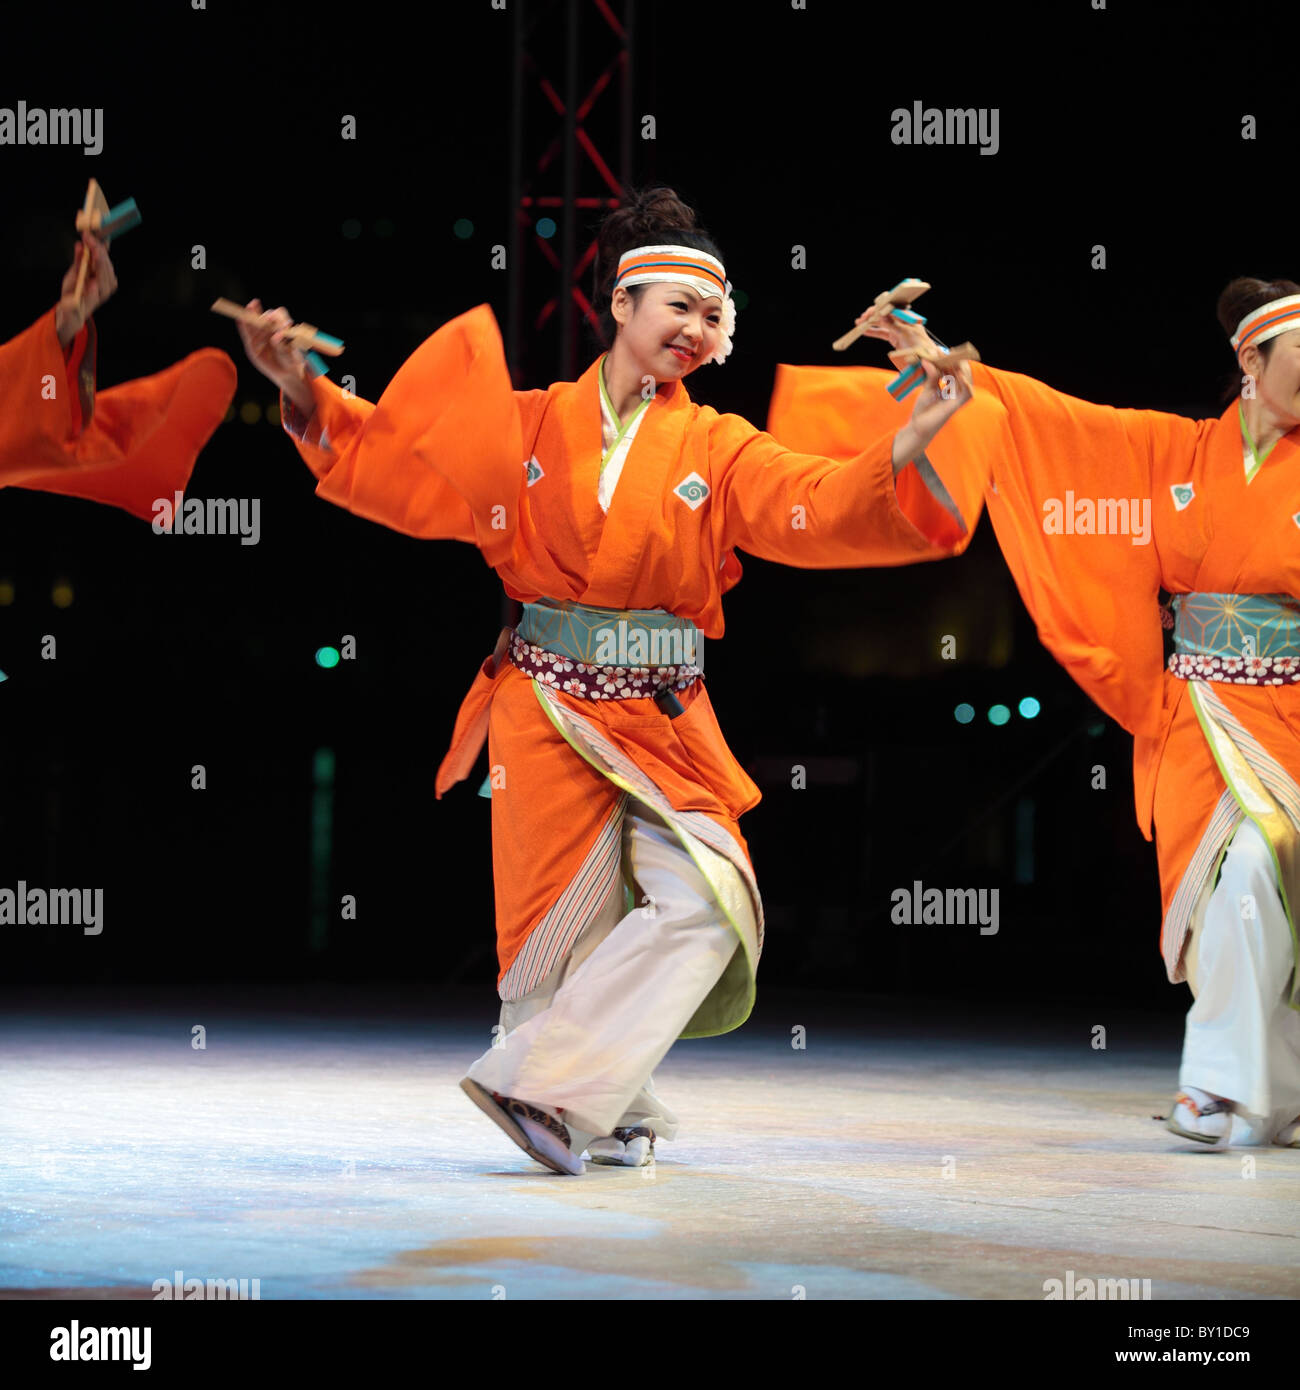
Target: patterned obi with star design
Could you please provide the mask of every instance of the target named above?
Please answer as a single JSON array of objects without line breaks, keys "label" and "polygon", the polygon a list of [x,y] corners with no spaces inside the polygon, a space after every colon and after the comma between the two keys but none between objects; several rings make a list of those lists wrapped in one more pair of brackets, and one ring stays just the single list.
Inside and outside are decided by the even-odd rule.
[{"label": "patterned obi with star design", "polygon": [[617,610],[564,601],[525,602],[521,621],[511,636],[508,655],[512,663],[526,675],[570,695],[590,699],[652,698],[661,692],[685,689],[701,674],[702,635],[693,623],[662,610]]},{"label": "patterned obi with star design", "polygon": [[1168,662],[1169,671],[1183,679],[1258,685],[1300,684],[1300,600],[1281,594],[1250,595],[1205,593],[1174,594],[1171,601],[1174,617],[1174,651]]}]

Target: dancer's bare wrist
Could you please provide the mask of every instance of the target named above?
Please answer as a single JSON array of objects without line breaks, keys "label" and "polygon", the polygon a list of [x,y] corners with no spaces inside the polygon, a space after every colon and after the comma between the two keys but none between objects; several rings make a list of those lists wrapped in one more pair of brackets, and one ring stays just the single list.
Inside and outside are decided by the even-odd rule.
[{"label": "dancer's bare wrist", "polygon": [[891,456],[895,478],[911,462],[922,454],[934,436],[933,432],[924,435],[911,421],[898,430],[894,438]]},{"label": "dancer's bare wrist", "polygon": [[290,377],[280,380],[280,388],[285,397],[304,415],[309,418],[314,413],[316,406],[314,395],[307,381],[297,377]]}]

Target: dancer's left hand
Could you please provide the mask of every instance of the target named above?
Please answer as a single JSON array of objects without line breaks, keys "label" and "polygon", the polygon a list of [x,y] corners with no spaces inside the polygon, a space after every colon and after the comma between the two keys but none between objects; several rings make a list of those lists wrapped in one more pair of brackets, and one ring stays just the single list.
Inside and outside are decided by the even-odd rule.
[{"label": "dancer's left hand", "polygon": [[[930,344],[931,340],[923,325],[907,323],[897,318],[890,312],[878,318],[873,325],[864,329],[862,336],[868,336],[885,340],[895,349],[914,347]],[[872,310],[866,310],[857,316],[855,323],[861,323]]]},{"label": "dancer's left hand", "polygon": [[964,361],[958,364],[956,372],[944,378],[932,362],[922,361],[921,365],[926,376],[926,385],[921,388],[908,423],[895,435],[892,452],[895,477],[909,461],[918,459],[952,415],[973,397],[973,384],[969,363]]},{"label": "dancer's left hand", "polygon": [[959,409],[970,401],[973,395],[973,381],[969,361],[959,362],[954,373],[943,376],[933,362],[922,360],[920,364],[926,374],[926,385],[920,388],[910,422],[920,438],[929,443],[946,421]]}]

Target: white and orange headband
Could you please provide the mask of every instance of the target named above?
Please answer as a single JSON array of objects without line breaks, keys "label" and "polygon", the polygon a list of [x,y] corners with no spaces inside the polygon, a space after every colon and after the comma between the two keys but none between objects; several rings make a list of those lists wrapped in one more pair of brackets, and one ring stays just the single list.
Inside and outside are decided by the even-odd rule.
[{"label": "white and orange headband", "polygon": [[1271,301],[1241,318],[1235,335],[1230,339],[1231,346],[1239,353],[1251,345],[1257,345],[1280,334],[1300,327],[1300,295],[1294,295]]},{"label": "white and orange headband", "polygon": [[703,297],[722,297],[721,344],[702,365],[712,362],[722,363],[731,353],[735,324],[735,310],[731,282],[726,279],[723,264],[712,255],[687,247],[672,245],[648,245],[627,250],[620,258],[613,288],[663,282],[689,285]]}]

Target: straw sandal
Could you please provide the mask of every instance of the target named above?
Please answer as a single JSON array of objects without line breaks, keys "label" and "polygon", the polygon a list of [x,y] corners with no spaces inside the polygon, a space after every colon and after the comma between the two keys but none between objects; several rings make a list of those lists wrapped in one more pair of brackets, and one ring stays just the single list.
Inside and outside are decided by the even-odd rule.
[{"label": "straw sandal", "polygon": [[570,1132],[561,1121],[525,1101],[491,1092],[466,1076],[459,1084],[475,1104],[507,1134],[513,1142],[532,1158],[554,1172],[567,1175],[584,1175],[585,1166],[580,1156],[572,1153]]},{"label": "straw sandal", "polygon": [[615,1128],[611,1136],[592,1140],[589,1144],[587,1150],[592,1162],[600,1165],[640,1167],[648,1166],[654,1162],[654,1144],[656,1136],[652,1128],[645,1126]]},{"label": "straw sandal", "polygon": [[[1183,1138],[1206,1144],[1217,1144],[1227,1137],[1230,1131],[1234,1104],[1230,1101],[1212,1098],[1205,1102],[1197,1102],[1184,1091],[1180,1091],[1176,1096],[1165,1126],[1169,1131]],[[1201,1119],[1222,1115],[1222,1122],[1211,1120],[1210,1127],[1200,1127]]]}]

